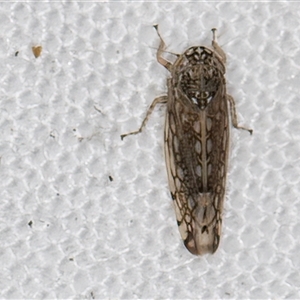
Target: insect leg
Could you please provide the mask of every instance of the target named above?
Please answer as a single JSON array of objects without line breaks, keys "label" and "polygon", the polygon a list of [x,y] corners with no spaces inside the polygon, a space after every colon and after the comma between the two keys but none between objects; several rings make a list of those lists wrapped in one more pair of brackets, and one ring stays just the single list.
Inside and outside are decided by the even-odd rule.
[{"label": "insect leg", "polygon": [[162,38],[160,34],[158,29],[158,25],[157,24],[152,26],[155,28],[160,39],[160,44],[157,53],[157,61],[162,65],[169,71],[171,72],[172,67],[172,63],[162,57],[162,53],[163,53],[166,47],[165,43]]},{"label": "insect leg", "polygon": [[253,130],[251,129],[249,129],[238,125],[237,118],[236,110],[235,106],[235,102],[233,97],[229,95],[226,95],[226,97],[230,104],[231,118],[233,126],[238,129],[241,129],[249,131],[249,132],[252,136]]},{"label": "insect leg", "polygon": [[212,28],[213,36],[212,45],[215,51],[220,57],[221,58],[223,63],[225,64],[226,62],[226,55],[224,51],[222,49],[218,44],[216,40],[216,36],[215,34],[217,30],[216,28]]},{"label": "insect leg", "polygon": [[168,99],[169,98],[165,95],[163,96],[161,96],[154,99],[152,103],[148,109],[145,117],[140,127],[137,131],[129,132],[131,133],[123,134],[121,136],[122,141],[123,139],[123,138],[129,135],[137,134],[141,132],[143,128],[146,124],[148,120],[148,119],[156,105],[159,103],[163,104],[167,103]]}]

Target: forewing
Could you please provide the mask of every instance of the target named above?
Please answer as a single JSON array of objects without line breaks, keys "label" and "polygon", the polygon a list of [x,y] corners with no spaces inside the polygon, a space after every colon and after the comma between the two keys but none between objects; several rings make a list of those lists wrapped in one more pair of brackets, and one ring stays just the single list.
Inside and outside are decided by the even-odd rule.
[{"label": "forewing", "polygon": [[218,247],[221,228],[221,218],[225,188],[229,136],[228,125],[228,111],[225,86],[221,86],[218,91],[208,104],[206,108],[201,110],[187,100],[181,92],[169,84],[168,104],[165,128],[165,155],[170,189],[175,209],[179,230],[185,245],[191,253],[200,255],[206,253],[214,253]]}]

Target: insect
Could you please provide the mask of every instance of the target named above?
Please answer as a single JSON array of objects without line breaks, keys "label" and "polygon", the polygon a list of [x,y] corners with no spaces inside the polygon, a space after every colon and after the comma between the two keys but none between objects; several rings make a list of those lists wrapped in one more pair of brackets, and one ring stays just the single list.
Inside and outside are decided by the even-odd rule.
[{"label": "insect", "polygon": [[216,28],[212,29],[213,36],[212,43],[212,49],[202,46],[194,46],[189,48],[182,54],[174,54],[178,57],[173,64],[162,57],[165,48],[165,44],[158,30],[158,25],[153,25],[161,41],[157,53],[157,61],[171,73],[171,77],[167,80],[168,94],[155,98],[148,110],[146,116],[138,130],[130,133],[121,135],[122,140],[125,136],[141,132],[154,108],[159,102],[167,105],[164,136],[165,146],[165,155],[170,192],[174,204],[178,227],[185,246],[192,254],[199,255],[207,253],[213,253],[217,250],[220,240],[228,161],[229,147],[229,110],[228,103],[230,104],[231,120],[232,125],[236,128],[247,130],[252,134],[252,130],[238,125],[234,99],[226,93],[225,72],[226,55],[216,41]]}]

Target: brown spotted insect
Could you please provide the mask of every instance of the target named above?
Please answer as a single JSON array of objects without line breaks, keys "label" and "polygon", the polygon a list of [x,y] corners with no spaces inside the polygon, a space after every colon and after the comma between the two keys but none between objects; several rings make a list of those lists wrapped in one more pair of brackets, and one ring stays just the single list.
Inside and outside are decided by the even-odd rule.
[{"label": "brown spotted insect", "polygon": [[163,103],[167,105],[165,124],[165,156],[170,190],[174,205],[180,233],[186,247],[192,254],[199,255],[207,253],[213,253],[217,250],[220,240],[222,221],[222,214],[224,201],[229,151],[229,114],[228,103],[230,104],[231,122],[234,127],[247,130],[252,134],[252,130],[244,127],[238,126],[234,99],[226,93],[225,68],[226,56],[216,41],[216,29],[212,29],[213,34],[212,49],[202,46],[189,47],[183,54],[176,54],[177,58],[173,64],[162,57],[165,48],[165,44],[159,33],[157,25],[154,25],[160,39],[160,43],[157,53],[157,59],[171,74],[171,78],[167,79],[168,94],[155,99],[148,110],[139,130],[121,136],[122,140],[125,136],[141,132],[156,104]]}]

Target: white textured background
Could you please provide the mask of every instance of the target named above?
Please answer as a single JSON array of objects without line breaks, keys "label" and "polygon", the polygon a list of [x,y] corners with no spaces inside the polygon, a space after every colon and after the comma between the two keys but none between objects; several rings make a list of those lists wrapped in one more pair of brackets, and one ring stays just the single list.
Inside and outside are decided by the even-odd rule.
[{"label": "white textured background", "polygon": [[[0,296],[7,299],[28,298],[42,299],[57,298],[83,299],[96,298],[177,298],[226,299],[257,298],[288,299],[300,297],[300,176],[300,121],[299,71],[300,63],[300,3],[174,3],[112,3],[0,3],[0,10],[0,221]],[[219,250],[213,255],[195,258],[182,246],[168,189],[163,153],[163,135],[164,107],[156,109],[143,133],[121,141],[120,134],[137,129],[154,97],[166,92],[167,71],[155,61],[159,40],[152,25],[158,22],[169,51],[181,52],[191,45],[211,45],[211,27],[218,27],[218,41],[228,56],[228,91],[236,100],[240,123],[254,129],[253,137],[243,131],[232,130],[232,146],[222,240]],[[31,49],[33,45],[42,45],[43,51],[38,59],[33,56]]]}]

